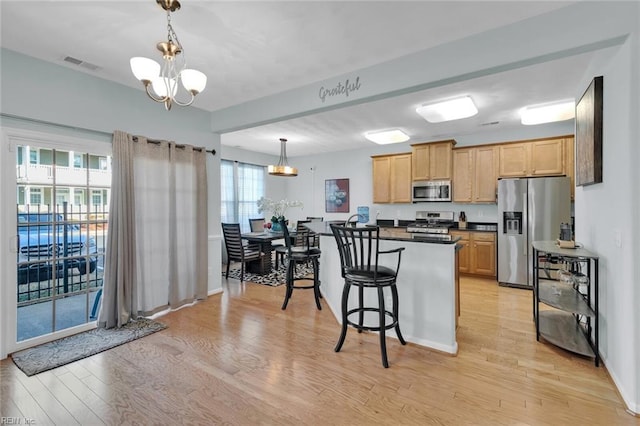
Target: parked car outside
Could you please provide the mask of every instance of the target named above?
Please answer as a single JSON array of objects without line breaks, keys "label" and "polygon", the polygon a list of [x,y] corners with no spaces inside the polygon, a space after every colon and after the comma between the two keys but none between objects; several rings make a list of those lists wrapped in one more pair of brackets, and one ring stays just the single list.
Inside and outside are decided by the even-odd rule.
[{"label": "parked car outside", "polygon": [[56,262],[57,277],[63,276],[65,270],[77,268],[80,274],[93,273],[97,266],[97,256],[90,256],[88,266],[86,256],[97,253],[96,239],[87,235],[78,224],[65,222],[62,214],[55,215],[48,213],[18,213],[18,239],[19,243],[18,260],[18,284],[48,280],[53,277],[53,262]]}]

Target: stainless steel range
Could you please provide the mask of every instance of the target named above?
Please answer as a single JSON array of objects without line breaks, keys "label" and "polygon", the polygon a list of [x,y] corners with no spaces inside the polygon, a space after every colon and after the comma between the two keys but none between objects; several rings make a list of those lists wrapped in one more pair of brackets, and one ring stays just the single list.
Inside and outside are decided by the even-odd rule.
[{"label": "stainless steel range", "polygon": [[454,224],[454,212],[419,211],[416,211],[416,222],[413,223],[407,226],[407,232],[412,233],[412,238],[417,239],[434,239],[447,241],[451,241],[451,235],[449,234],[449,230]]}]

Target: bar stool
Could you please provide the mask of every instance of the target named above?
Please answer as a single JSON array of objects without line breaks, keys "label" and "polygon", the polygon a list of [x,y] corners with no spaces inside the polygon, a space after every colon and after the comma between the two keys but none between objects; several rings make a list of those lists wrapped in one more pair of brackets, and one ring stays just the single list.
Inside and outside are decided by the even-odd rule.
[{"label": "bar stool", "polygon": [[[389,367],[386,348],[386,330],[394,329],[399,341],[403,345],[407,344],[400,331],[398,317],[398,294],[396,284],[396,280],[404,247],[385,251],[379,250],[379,226],[349,227],[332,224],[330,225],[338,247],[344,284],[341,303],[342,319],[342,328],[340,336],[334,351],[339,352],[344,344],[348,324],[360,332],[366,330],[379,332],[382,363],[385,368]],[[398,253],[396,270],[378,264],[379,254]],[[364,306],[364,292],[368,289],[377,291],[377,306]],[[350,291],[352,286],[358,287],[358,306],[352,309],[348,309]],[[368,325],[364,323],[365,312],[372,312],[377,314],[378,319],[377,323]],[[390,311],[385,306],[384,289],[389,287],[392,298],[392,306]],[[352,315],[357,315],[357,319],[350,320]]]},{"label": "bar stool", "polygon": [[[310,240],[313,236],[310,232],[304,233],[304,231],[296,231],[296,239],[299,241],[307,239],[305,245],[294,245],[291,240],[288,230],[285,224],[281,221],[287,253],[286,255],[288,260],[286,279],[286,292],[284,301],[281,309],[285,310],[294,289],[313,289],[316,305],[318,310],[322,309],[320,302],[321,295],[319,289],[320,282],[319,279],[319,259],[321,254],[321,250],[313,246]],[[295,282],[307,278],[295,278],[296,264],[308,263],[310,261],[313,266],[313,284],[309,285],[295,284]]]}]

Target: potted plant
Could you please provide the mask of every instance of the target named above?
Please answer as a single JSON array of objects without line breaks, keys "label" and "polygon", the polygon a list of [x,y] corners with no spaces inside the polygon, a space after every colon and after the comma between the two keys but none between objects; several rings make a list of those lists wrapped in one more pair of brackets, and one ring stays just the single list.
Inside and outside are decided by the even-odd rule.
[{"label": "potted plant", "polygon": [[283,231],[280,227],[280,220],[287,222],[285,215],[287,208],[292,207],[303,207],[303,203],[300,201],[291,201],[286,199],[275,201],[269,198],[261,197],[257,202],[259,213],[267,212],[272,214],[271,221],[271,231],[276,232]]}]

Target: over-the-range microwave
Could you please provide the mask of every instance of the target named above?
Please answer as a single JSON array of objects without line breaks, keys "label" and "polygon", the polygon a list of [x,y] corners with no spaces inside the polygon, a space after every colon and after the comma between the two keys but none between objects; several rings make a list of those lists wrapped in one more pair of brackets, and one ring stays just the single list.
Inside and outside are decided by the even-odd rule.
[{"label": "over-the-range microwave", "polygon": [[451,180],[443,180],[441,181],[415,181],[412,185],[412,203],[423,202],[442,202],[451,201]]}]

